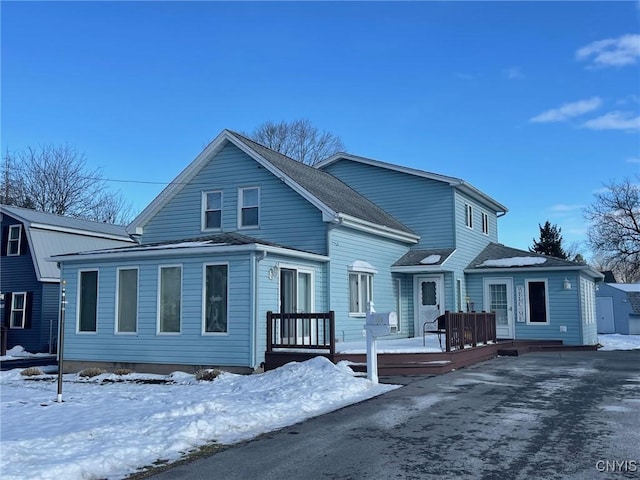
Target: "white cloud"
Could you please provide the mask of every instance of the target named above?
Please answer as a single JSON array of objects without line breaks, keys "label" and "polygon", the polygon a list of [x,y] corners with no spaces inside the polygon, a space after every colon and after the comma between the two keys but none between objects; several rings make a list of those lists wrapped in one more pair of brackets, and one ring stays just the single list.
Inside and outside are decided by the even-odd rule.
[{"label": "white cloud", "polygon": [[626,161],[628,163],[640,163],[640,157],[629,157],[631,158],[627,158]]},{"label": "white cloud", "polygon": [[511,80],[519,79],[524,77],[524,75],[518,67],[511,67],[502,70],[502,74],[508,79]]},{"label": "white cloud", "polygon": [[577,50],[575,55],[578,60],[585,61],[591,61],[590,65],[594,67],[608,67],[613,66],[618,67],[637,63],[640,56],[640,34],[627,34],[619,37],[601,40],[593,42]]},{"label": "white cloud", "polygon": [[594,130],[624,130],[629,131],[640,130],[640,116],[634,116],[635,114],[631,112],[613,111],[596,118],[588,121],[583,124],[582,127]]},{"label": "white cloud", "polygon": [[594,97],[589,99],[564,104],[557,108],[548,110],[530,119],[530,122],[537,123],[544,123],[565,121],[569,119],[592,111],[598,108],[602,105],[602,100],[598,97]]},{"label": "white cloud", "polygon": [[561,204],[557,204],[550,207],[550,211],[562,213],[571,212],[578,210],[584,209],[584,205],[573,205]]}]

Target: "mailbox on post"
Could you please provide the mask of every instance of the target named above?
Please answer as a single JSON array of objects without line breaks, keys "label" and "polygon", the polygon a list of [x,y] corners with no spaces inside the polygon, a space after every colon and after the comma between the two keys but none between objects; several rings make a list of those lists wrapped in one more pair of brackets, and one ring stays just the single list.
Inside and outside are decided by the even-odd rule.
[{"label": "mailbox on post", "polygon": [[376,342],[377,337],[385,336],[392,333],[392,329],[397,330],[398,320],[396,312],[375,312],[372,301],[369,306],[369,310],[366,316],[366,321],[364,328],[366,333],[367,353],[367,378],[374,383],[378,383],[377,353]]}]

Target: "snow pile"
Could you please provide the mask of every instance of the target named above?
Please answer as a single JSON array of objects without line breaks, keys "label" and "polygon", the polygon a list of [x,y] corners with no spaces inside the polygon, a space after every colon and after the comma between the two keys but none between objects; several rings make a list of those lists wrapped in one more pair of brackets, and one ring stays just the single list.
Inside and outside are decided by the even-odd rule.
[{"label": "snow pile", "polygon": [[[293,363],[266,373],[246,376],[224,373],[212,382],[198,382],[189,374],[177,372],[169,376],[133,374],[122,376],[104,374],[87,380],[71,373],[64,376],[63,403],[55,403],[57,389],[56,376],[50,375],[39,381],[27,380],[16,369],[0,373],[0,388],[2,415],[0,471],[4,480],[32,478],[45,479],[121,478],[160,459],[171,461],[207,442],[235,443],[378,395],[399,387],[372,383],[366,379],[358,377],[344,364],[335,365],[322,356],[302,363]],[[141,383],[145,381],[169,380],[174,383],[159,384]]]},{"label": "snow pile", "polygon": [[544,264],[546,262],[546,258],[538,257],[533,257],[529,256],[527,257],[511,257],[499,259],[489,259],[482,262],[478,267],[511,267],[528,266]]},{"label": "snow pile", "polygon": [[612,350],[631,350],[640,349],[640,335],[607,334],[608,335],[598,335],[598,342],[603,346],[599,350],[607,351]]},{"label": "snow pile", "polygon": [[429,265],[430,264],[436,264],[440,261],[441,257],[441,255],[437,255],[433,254],[427,256],[420,261],[421,264]]}]

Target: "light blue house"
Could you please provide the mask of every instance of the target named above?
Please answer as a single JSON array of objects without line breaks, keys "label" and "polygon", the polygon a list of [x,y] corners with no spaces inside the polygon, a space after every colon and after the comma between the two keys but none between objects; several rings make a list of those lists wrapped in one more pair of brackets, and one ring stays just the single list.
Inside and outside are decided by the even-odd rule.
[{"label": "light blue house", "polygon": [[[361,339],[366,306],[373,299],[378,311],[398,311],[399,321],[396,337],[422,336],[422,324],[449,310],[492,310],[498,312],[499,336],[506,338],[551,338],[574,344],[596,344],[594,284],[602,275],[588,267],[511,249],[498,245],[497,220],[507,208],[462,180],[345,154],[336,155],[314,168],[301,164],[226,129],[133,221],[128,230],[140,240],[137,246],[56,256],[53,260],[61,263],[68,301],[66,310],[65,359],[70,370],[87,365],[126,366],[155,371],[206,366],[257,368],[264,360],[267,312],[335,312],[337,342]],[[525,258],[515,266],[513,257]]]}]

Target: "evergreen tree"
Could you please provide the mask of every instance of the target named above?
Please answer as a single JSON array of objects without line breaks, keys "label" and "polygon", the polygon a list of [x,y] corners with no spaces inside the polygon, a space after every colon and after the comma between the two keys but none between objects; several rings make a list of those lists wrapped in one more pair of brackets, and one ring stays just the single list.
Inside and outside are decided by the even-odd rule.
[{"label": "evergreen tree", "polygon": [[568,256],[562,247],[562,241],[561,228],[557,227],[557,225],[551,225],[549,221],[546,221],[543,227],[539,223],[540,232],[540,236],[539,240],[533,239],[533,247],[528,251],[567,260]]}]

